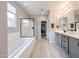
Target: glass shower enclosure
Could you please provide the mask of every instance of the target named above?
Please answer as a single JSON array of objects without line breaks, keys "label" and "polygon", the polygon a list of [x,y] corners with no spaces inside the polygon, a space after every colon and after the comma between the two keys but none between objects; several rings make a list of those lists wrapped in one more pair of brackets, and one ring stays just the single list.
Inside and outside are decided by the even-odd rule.
[{"label": "glass shower enclosure", "polygon": [[33,18],[20,18],[20,37],[34,37],[35,35],[35,19]]}]

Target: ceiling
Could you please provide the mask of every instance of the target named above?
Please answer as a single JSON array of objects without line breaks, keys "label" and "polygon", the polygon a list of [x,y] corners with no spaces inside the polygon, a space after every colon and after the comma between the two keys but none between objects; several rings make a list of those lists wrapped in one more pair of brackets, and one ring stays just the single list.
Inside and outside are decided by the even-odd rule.
[{"label": "ceiling", "polygon": [[[44,12],[49,11],[47,10],[53,9],[57,7],[62,3],[65,3],[65,1],[20,1],[16,2],[20,5],[21,5],[21,6],[25,11],[29,13],[29,15],[34,16],[41,15],[42,12],[41,9],[44,9]],[[23,5],[26,3],[27,3],[27,6]]]}]

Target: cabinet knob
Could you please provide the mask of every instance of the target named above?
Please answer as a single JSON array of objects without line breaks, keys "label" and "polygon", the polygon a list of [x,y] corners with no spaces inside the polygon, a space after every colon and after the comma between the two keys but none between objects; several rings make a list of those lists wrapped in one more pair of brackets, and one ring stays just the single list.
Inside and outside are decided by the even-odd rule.
[{"label": "cabinet knob", "polygon": [[79,41],[77,45],[79,48]]},{"label": "cabinet knob", "polygon": [[65,39],[64,42],[66,42]]},{"label": "cabinet knob", "polygon": [[64,35],[63,38],[66,38]]},{"label": "cabinet knob", "polygon": [[63,48],[65,49],[64,45]]},{"label": "cabinet knob", "polygon": [[34,27],[31,28],[34,29]]}]

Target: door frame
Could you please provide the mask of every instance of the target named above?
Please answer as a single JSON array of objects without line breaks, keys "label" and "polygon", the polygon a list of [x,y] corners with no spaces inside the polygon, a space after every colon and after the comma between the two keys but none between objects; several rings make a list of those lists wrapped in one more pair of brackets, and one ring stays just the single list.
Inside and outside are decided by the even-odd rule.
[{"label": "door frame", "polygon": [[[47,21],[45,21],[46,23],[46,40],[47,38]],[[41,22],[42,22],[42,21],[41,20]],[[41,29],[41,28],[40,27],[40,29]],[[42,39],[42,36],[41,37]]]},{"label": "door frame", "polygon": [[[35,18],[20,18],[20,36],[21,38],[30,37],[34,37],[35,36]],[[34,23],[33,24],[34,28],[33,32],[33,36],[22,36],[21,32],[22,34],[22,19],[34,19],[32,20]]]}]

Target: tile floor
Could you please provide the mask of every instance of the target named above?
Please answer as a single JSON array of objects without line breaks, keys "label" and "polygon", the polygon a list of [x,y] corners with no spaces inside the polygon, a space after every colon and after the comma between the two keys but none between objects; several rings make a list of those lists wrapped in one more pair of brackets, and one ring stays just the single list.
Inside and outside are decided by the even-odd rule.
[{"label": "tile floor", "polygon": [[39,39],[37,43],[36,42],[36,46],[35,46],[33,51],[30,57],[31,58],[68,58],[68,55],[57,45],[55,44],[57,43],[49,43],[48,40],[43,39]]}]

